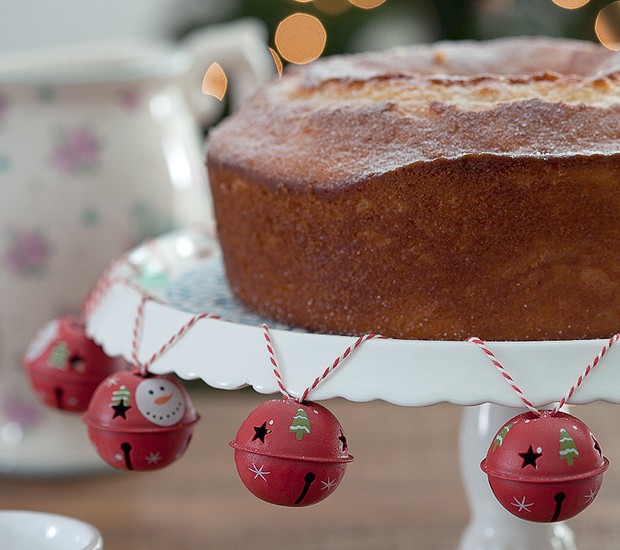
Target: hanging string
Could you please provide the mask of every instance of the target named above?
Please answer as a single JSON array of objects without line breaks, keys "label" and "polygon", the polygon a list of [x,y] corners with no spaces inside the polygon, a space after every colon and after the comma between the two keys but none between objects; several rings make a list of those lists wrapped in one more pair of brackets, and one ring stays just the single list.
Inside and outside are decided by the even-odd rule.
[{"label": "hanging string", "polygon": [[84,321],[88,321],[95,310],[101,303],[104,297],[113,286],[118,285],[123,285],[133,290],[150,301],[156,302],[164,305],[168,305],[165,301],[143,289],[139,283],[127,277],[119,276],[112,276],[118,265],[125,261],[121,258],[113,263],[104,273],[96,285],[88,295],[84,301],[83,314]]},{"label": "hanging string", "polygon": [[[306,400],[310,392],[314,390],[320,383],[349,357],[353,351],[366,341],[375,338],[385,338],[384,336],[372,333],[358,337],[353,344],[347,347],[342,354],[335,359],[312,383],[312,384],[303,391],[299,397],[295,398],[297,402],[301,403]],[[268,326],[263,323],[263,333],[270,362],[273,368],[273,373],[276,379],[277,384],[282,394],[287,398],[293,398],[286,388],[278,364],[273,343]]]},{"label": "hanging string", "polygon": [[[512,377],[508,374],[503,366],[497,359],[493,353],[482,340],[476,337],[470,337],[467,341],[475,344],[482,349],[484,353],[488,356],[492,364],[497,368],[513,391],[515,392],[526,407],[537,416],[541,415],[540,411],[527,399]],[[585,379],[600,362],[603,357],[620,337],[620,332],[611,337],[592,361],[579,376],[575,382],[549,414],[553,415],[557,414],[561,408],[565,405],[572,396],[575,391],[582,383]]]},{"label": "hanging string", "polygon": [[476,337],[470,337],[467,341],[475,344],[482,349],[484,353],[488,356],[492,364],[496,367],[510,387],[515,392],[526,407],[537,416],[540,416],[540,412],[534,406],[525,396],[521,389],[516,384],[514,380],[506,371],[503,365],[499,361],[493,353],[482,340]]},{"label": "hanging string", "polygon": [[89,293],[84,301],[83,312],[83,317],[86,322],[88,320],[93,312],[100,303],[103,297],[114,283],[114,279],[112,275],[120,265],[127,261],[127,254],[126,254],[119,257],[108,265],[103,274],[93,289]]},{"label": "hanging string", "polygon": [[309,387],[305,389],[303,393],[300,397],[301,402],[305,401],[310,391],[312,391],[332,372],[357,348],[365,341],[375,338],[384,338],[382,335],[371,333],[358,337],[352,346],[347,347],[343,353],[332,362],[319,377],[317,377]]},{"label": "hanging string", "polygon": [[620,337],[619,332],[609,339],[609,341],[605,344],[601,350],[587,366],[582,373],[581,373],[576,381],[562,398],[553,410],[551,414],[556,414],[568,401],[572,396],[575,390],[581,385],[583,381],[598,364],[607,352]]},{"label": "hanging string", "polygon": [[132,361],[134,365],[140,369],[140,374],[144,376],[146,373],[146,368],[142,365],[140,363],[138,355],[140,343],[142,338],[142,333],[144,313],[145,305],[147,301],[147,297],[143,294],[141,297],[134,323],[132,334]]},{"label": "hanging string", "polygon": [[267,325],[263,324],[262,326],[264,338],[266,342],[266,346],[269,357],[270,362],[273,368],[273,373],[276,379],[276,381],[281,393],[287,398],[293,398],[288,392],[284,384],[280,371],[276,357],[269,329]]},{"label": "hanging string", "polygon": [[206,313],[196,314],[175,333],[144,363],[140,363],[138,354],[143,332],[145,304],[151,299],[148,294],[142,294],[135,319],[132,335],[132,350],[131,355],[134,366],[139,369],[141,376],[147,376],[151,365],[171,349],[200,320],[208,318],[213,319],[220,319],[219,316]]}]

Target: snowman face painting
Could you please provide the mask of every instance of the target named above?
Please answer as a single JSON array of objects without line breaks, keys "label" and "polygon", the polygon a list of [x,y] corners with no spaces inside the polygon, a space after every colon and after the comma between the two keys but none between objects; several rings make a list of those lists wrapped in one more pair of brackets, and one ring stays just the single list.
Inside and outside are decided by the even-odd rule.
[{"label": "snowman face painting", "polygon": [[186,406],[185,399],[180,389],[173,381],[160,378],[146,379],[139,383],[135,393],[136,405],[141,414],[149,421],[159,426],[172,426],[180,422],[183,418]]}]

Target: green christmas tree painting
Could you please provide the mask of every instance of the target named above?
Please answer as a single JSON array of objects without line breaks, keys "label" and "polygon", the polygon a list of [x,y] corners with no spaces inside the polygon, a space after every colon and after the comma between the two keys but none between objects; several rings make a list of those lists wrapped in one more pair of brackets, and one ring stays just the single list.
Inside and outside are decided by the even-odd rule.
[{"label": "green christmas tree painting", "polygon": [[295,432],[297,440],[302,440],[304,434],[311,434],[310,426],[310,422],[307,413],[303,409],[299,408],[293,419],[292,425],[290,427],[290,431]]},{"label": "green christmas tree painting", "polygon": [[117,406],[121,404],[129,405],[131,394],[130,390],[123,384],[119,389],[115,390],[112,394],[110,407]]},{"label": "green christmas tree painting", "polygon": [[517,422],[512,422],[503,427],[501,431],[497,434],[493,443],[492,451],[495,451],[497,447],[501,447],[503,443],[506,436],[510,430]]},{"label": "green christmas tree painting", "polygon": [[569,434],[564,428],[560,428],[560,460],[566,460],[568,465],[572,466],[575,458],[579,457],[579,453],[576,446],[574,441]]},{"label": "green christmas tree painting", "polygon": [[127,419],[126,412],[133,407],[129,405],[131,396],[131,392],[126,386],[122,385],[119,389],[115,390],[112,394],[110,406],[114,411],[113,419],[118,418]]},{"label": "green christmas tree painting", "polygon": [[64,342],[59,342],[52,350],[50,355],[49,362],[50,365],[56,368],[65,369],[69,352],[67,344]]}]

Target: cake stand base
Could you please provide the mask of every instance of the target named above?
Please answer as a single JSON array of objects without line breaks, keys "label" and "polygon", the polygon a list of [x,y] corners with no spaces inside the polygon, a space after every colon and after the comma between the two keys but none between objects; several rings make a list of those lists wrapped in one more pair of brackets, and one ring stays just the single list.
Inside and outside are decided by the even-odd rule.
[{"label": "cake stand base", "polygon": [[572,530],[563,522],[548,524],[534,523],[523,521],[511,515],[496,500],[491,490],[486,476],[479,467],[488,447],[498,430],[507,420],[524,411],[487,403],[482,405],[464,408],[460,436],[461,475],[469,502],[472,517],[462,536],[459,546],[460,550],[530,550],[534,548],[538,550],[577,550]]},{"label": "cake stand base", "polygon": [[[189,228],[165,235],[138,247],[101,279],[88,312],[87,332],[111,356],[133,360],[133,332],[138,310],[144,314],[138,360],[145,363],[186,326],[194,327],[150,366],[151,374],[175,374],[184,379],[200,379],[213,388],[233,390],[249,386],[266,395],[280,391],[265,349],[264,319],[245,310],[230,293],[219,244],[211,233]],[[365,342],[362,349],[349,354],[346,364],[312,391],[313,402],[339,397],[360,403],[380,399],[401,406],[419,407],[445,402],[466,406],[460,438],[462,475],[472,511],[472,519],[461,540],[461,550],[576,550],[573,533],[564,523],[540,524],[526,522],[512,516],[498,504],[479,465],[493,437],[503,423],[520,412],[521,399],[490,364],[488,356],[470,342],[375,339]],[[528,381],[527,394],[535,406],[542,406],[561,396],[608,341],[601,339],[566,341],[491,342],[492,348],[511,369],[512,376]],[[291,396],[301,395],[335,358],[355,345],[355,337],[315,333],[273,325],[269,329],[281,364],[285,365],[286,385]],[[603,400],[620,404],[620,369],[598,368],[570,401],[575,404]],[[607,353],[606,363],[620,359],[620,344]]]}]

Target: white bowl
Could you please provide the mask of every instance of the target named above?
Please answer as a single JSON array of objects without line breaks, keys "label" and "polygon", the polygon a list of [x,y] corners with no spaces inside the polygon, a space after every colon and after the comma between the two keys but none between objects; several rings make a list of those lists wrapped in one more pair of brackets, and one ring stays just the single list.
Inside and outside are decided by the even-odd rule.
[{"label": "white bowl", "polygon": [[2,550],[99,550],[103,548],[103,541],[100,532],[88,523],[66,516],[30,511],[0,511],[0,538]]}]

